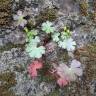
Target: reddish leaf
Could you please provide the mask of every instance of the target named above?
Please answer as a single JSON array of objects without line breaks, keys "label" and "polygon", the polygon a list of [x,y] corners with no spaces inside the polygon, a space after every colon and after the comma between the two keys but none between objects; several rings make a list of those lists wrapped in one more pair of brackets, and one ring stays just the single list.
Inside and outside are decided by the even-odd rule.
[{"label": "reddish leaf", "polygon": [[33,61],[32,64],[29,65],[28,70],[28,71],[31,76],[32,77],[36,77],[37,75],[37,69],[41,69],[43,66],[43,64],[41,62],[37,61]]}]

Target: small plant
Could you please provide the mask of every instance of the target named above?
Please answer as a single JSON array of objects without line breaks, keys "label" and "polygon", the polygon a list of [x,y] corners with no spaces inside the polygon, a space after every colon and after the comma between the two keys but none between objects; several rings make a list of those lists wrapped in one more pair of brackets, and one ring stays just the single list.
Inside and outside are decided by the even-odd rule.
[{"label": "small plant", "polygon": [[45,55],[45,47],[43,46],[38,46],[40,47],[37,46],[40,41],[39,37],[35,37],[33,40],[32,38],[28,44],[27,43],[26,51],[29,55],[31,58],[41,58],[44,53]]},{"label": "small plant", "polygon": [[22,12],[22,11],[19,10],[17,13],[17,15],[14,15],[13,18],[15,20],[17,20],[17,26],[19,26],[23,27],[27,24],[27,20],[24,19],[25,16],[24,15]]},{"label": "small plant", "polygon": [[78,61],[74,59],[74,61],[73,59],[69,68],[66,64],[60,64],[56,69],[57,73],[60,77],[57,81],[57,83],[61,86],[67,85],[69,83],[67,82],[74,81],[77,79],[77,76],[82,76],[83,72],[81,65],[82,64]]},{"label": "small plant", "polygon": [[29,31],[27,27],[24,28],[24,29],[26,33],[27,39],[27,41],[29,41],[37,35],[37,30],[34,29]]},{"label": "small plant", "polygon": [[55,32],[53,33],[52,37],[53,41],[57,42],[59,47],[64,48],[62,49],[67,49],[67,51],[74,51],[75,50],[76,42],[72,39],[71,34],[71,33],[67,27],[64,27],[64,31],[60,33],[58,32],[59,33]]},{"label": "small plant", "polygon": [[47,34],[52,33],[56,30],[54,29],[56,28],[52,27],[52,23],[48,21],[47,21],[43,23],[42,26],[42,31],[46,32]]},{"label": "small plant", "polygon": [[37,30],[33,30],[29,31],[28,28],[25,27],[24,29],[26,33],[27,37],[27,40],[25,40],[29,43],[26,45],[26,51],[29,55],[31,58],[41,58],[44,53],[45,55],[45,47],[43,46],[38,46],[38,43],[40,43],[40,38],[36,35],[38,35],[37,32]]},{"label": "small plant", "polygon": [[[28,52],[29,53],[29,55],[31,58],[41,58],[43,54],[45,54],[45,48],[43,46],[37,47],[36,46],[33,46],[29,49],[29,46],[27,47],[26,52]],[[29,50],[28,49],[29,49]]]}]

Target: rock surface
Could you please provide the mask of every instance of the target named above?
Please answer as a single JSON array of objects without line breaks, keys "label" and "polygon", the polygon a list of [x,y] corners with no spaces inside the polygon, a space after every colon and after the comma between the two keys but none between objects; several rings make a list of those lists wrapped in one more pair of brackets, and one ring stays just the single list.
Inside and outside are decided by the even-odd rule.
[{"label": "rock surface", "polygon": [[[75,56],[75,58],[79,59],[82,63],[84,68],[84,74],[81,79],[79,79],[75,82],[73,82],[67,86],[62,89],[55,85],[57,84],[53,82],[48,83],[44,81],[40,82],[39,77],[35,79],[33,79],[29,76],[27,71],[27,67],[32,61],[32,60],[27,54],[25,51],[25,47],[26,39],[25,41],[26,36],[24,32],[20,29],[20,30],[16,27],[13,19],[11,19],[12,23],[9,25],[5,24],[4,27],[0,26],[0,96],[96,96],[96,13],[96,4],[95,0],[82,0],[82,3],[81,0],[13,0],[13,2],[10,10],[12,11],[12,15],[17,13],[17,10],[22,10],[26,13],[24,14],[29,14],[30,16],[28,19],[32,25],[27,27],[32,27],[30,28],[36,27],[41,24],[41,23],[47,19],[48,20],[53,21],[54,25],[57,29],[58,30],[66,25],[70,28],[71,31],[73,31],[73,37],[76,41],[78,45],[77,46],[78,49],[74,52]],[[66,62],[68,59],[67,53],[59,49],[55,49],[55,51],[50,53],[51,54],[47,54],[46,59],[45,59],[47,63],[50,63],[56,60],[62,60]],[[9,2],[5,2],[6,0],[0,0],[3,2],[7,3]],[[49,17],[47,17],[43,19],[44,15]],[[47,10],[48,14],[44,11]],[[8,77],[8,80],[5,78]],[[0,15],[0,19],[1,21],[1,17]],[[1,15],[1,10],[0,13]],[[29,19],[32,18],[31,20]],[[43,39],[44,35],[42,38]]]}]

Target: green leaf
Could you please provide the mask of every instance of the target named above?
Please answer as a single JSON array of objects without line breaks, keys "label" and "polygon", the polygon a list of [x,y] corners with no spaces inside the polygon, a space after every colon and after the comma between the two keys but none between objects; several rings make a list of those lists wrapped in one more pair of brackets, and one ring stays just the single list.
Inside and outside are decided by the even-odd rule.
[{"label": "green leaf", "polygon": [[26,33],[27,37],[27,41],[26,39],[27,42],[31,40],[33,38],[35,38],[33,37],[37,35],[37,30],[33,30],[35,29],[29,31],[27,27],[24,28],[24,29]]},{"label": "green leaf", "polygon": [[58,42],[58,46],[64,49],[66,49],[67,45],[66,46],[66,41],[64,40],[65,41],[60,41]]},{"label": "green leaf", "polygon": [[54,29],[56,28],[52,27],[52,23],[48,21],[47,21],[43,23],[42,26],[42,30],[47,33],[52,33],[56,30]]},{"label": "green leaf", "polygon": [[36,36],[37,34],[37,30],[34,29],[29,32],[32,33],[33,36]]},{"label": "green leaf", "polygon": [[61,32],[61,38],[64,39],[62,40],[67,39],[71,37],[71,33],[69,29],[68,29],[65,25],[64,30],[65,31]]},{"label": "green leaf", "polygon": [[60,33],[58,32],[59,33],[54,33],[52,36],[53,41],[58,42],[59,40]]},{"label": "green leaf", "polygon": [[40,39],[37,35],[35,38],[30,40],[28,44],[26,45],[26,49],[25,49],[27,53],[28,53],[30,57],[35,58],[41,58],[44,53],[45,55],[45,48],[46,47],[42,46],[37,47],[39,42],[40,42]]},{"label": "green leaf", "polygon": [[27,53],[28,51],[29,56],[33,58],[41,58],[44,53],[45,55],[45,47],[43,46],[38,46],[40,47],[34,46],[30,46],[32,47],[27,46],[26,51]]},{"label": "green leaf", "polygon": [[[40,39],[37,35],[35,38],[30,39],[28,44],[27,45],[32,46],[35,45],[33,46],[37,46],[40,41]],[[27,41],[28,41],[28,40],[27,39]]]},{"label": "green leaf", "polygon": [[28,32],[27,35],[28,40],[30,40],[35,36],[37,35],[37,30],[32,30]]},{"label": "green leaf", "polygon": [[67,51],[74,51],[75,50],[76,42],[71,38],[61,41],[58,42],[58,46],[64,49],[67,49]]},{"label": "green leaf", "polygon": [[24,30],[27,34],[28,31],[28,28],[26,27],[25,26]]}]

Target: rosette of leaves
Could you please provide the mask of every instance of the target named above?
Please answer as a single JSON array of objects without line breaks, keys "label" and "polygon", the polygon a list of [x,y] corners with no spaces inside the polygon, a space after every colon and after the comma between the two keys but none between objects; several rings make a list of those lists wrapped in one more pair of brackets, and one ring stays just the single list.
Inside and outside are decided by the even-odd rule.
[{"label": "rosette of leaves", "polygon": [[41,46],[39,47],[35,46],[31,46],[31,49],[30,46],[27,46],[26,52],[27,51],[28,52],[30,57],[33,58],[41,58],[44,53],[45,55],[45,47]]},{"label": "rosette of leaves", "polygon": [[28,43],[26,47],[26,51],[29,55],[31,58],[41,58],[44,53],[45,55],[45,47],[43,46],[38,46],[38,44],[40,41],[39,37],[37,35],[35,38],[31,39],[29,43]]},{"label": "rosette of leaves", "polygon": [[76,42],[71,38],[61,41],[58,42],[58,46],[64,49],[67,49],[67,51],[74,51],[75,50]]},{"label": "rosette of leaves", "polygon": [[46,32],[47,34],[52,33],[55,31],[55,28],[51,26],[53,25],[52,22],[47,21],[43,23],[42,26],[42,31]]},{"label": "rosette of leaves", "polygon": [[71,34],[70,30],[66,27],[64,27],[64,30],[65,31],[61,32],[61,39],[58,43],[58,46],[64,49],[67,49],[67,51],[74,51],[75,49],[76,43],[71,36]]},{"label": "rosette of leaves", "polygon": [[54,32],[52,36],[53,41],[58,42],[61,40],[65,40],[71,37],[71,33],[69,29],[66,28],[68,27],[64,27],[64,31],[59,33],[60,32]]},{"label": "rosette of leaves", "polygon": [[74,81],[76,80],[78,76],[79,76],[79,77],[83,75],[83,69],[80,62],[75,59],[74,58],[71,62],[70,66],[68,66],[65,64],[64,63],[60,64],[59,65],[56,69],[57,73],[60,77],[58,78],[57,83],[60,84],[58,85],[62,87],[68,84],[69,82]]},{"label": "rosette of leaves", "polygon": [[72,39],[70,30],[66,27],[64,27],[64,31],[60,33],[59,32],[57,33],[54,32],[52,36],[53,41],[57,42],[59,47],[64,48],[62,49],[67,49],[67,51],[71,51],[75,50],[75,48],[76,42]]}]

